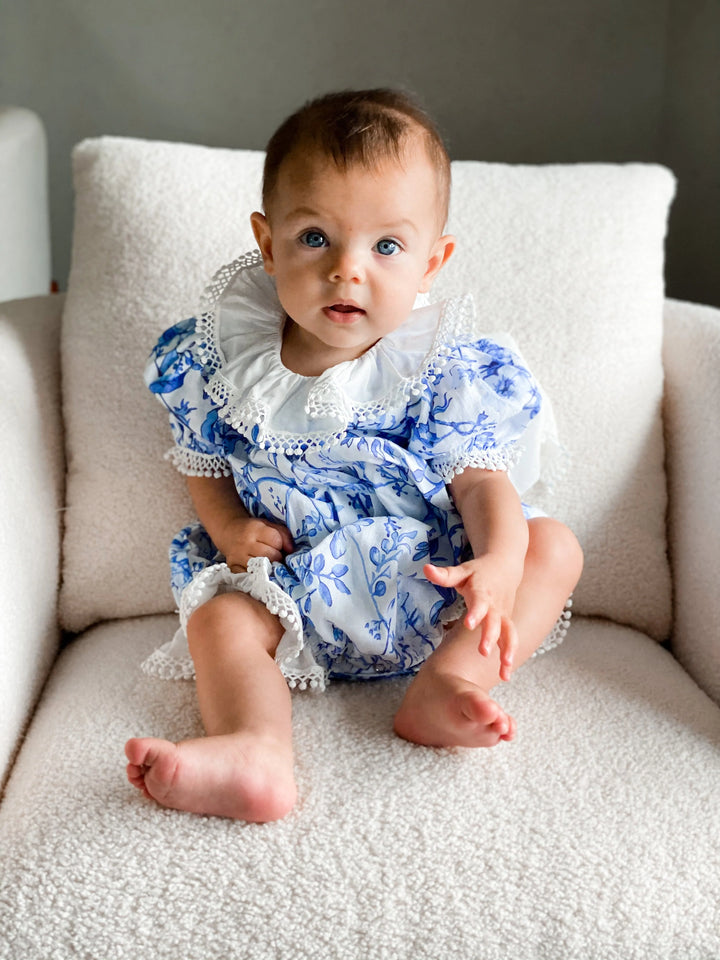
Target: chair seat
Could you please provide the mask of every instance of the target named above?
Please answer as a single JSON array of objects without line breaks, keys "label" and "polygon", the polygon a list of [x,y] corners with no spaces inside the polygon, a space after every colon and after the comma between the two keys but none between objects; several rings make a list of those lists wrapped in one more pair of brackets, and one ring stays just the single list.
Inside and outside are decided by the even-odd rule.
[{"label": "chair seat", "polygon": [[0,875],[0,929],[13,957],[35,960],[57,957],[137,957],[151,941],[155,958],[355,958],[505,960],[509,958],[696,958],[716,955],[720,892],[717,839],[720,835],[720,712],[662,647],[635,630],[577,617],[563,646],[525,665],[497,696],[518,721],[517,739],[491,750],[437,750],[414,746],[393,736],[391,720],[408,680],[335,683],[323,694],[293,694],[300,804],[286,820],[270,825],[247,824],[165,810],[146,800],[125,781],[123,743],[130,735],[162,735],[175,740],[201,733],[193,683],[157,681],[143,676],[138,664],[174,630],[174,617],[156,616],[100,624],[67,647],[56,665],[14,770],[0,814],[4,861]]}]

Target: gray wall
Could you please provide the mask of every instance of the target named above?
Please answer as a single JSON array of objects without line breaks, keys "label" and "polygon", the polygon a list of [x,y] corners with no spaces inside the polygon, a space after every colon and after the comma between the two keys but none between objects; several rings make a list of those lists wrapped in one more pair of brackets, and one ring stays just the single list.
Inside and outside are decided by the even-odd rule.
[{"label": "gray wall", "polygon": [[83,137],[111,134],[261,149],[278,121],[307,98],[334,88],[400,84],[415,90],[440,123],[454,158],[535,163],[573,161],[657,161],[669,164],[681,180],[668,245],[669,294],[720,305],[720,278],[716,263],[720,233],[720,56],[720,0],[361,0],[202,0],[7,0],[0,8],[0,101],[36,109],[46,124],[49,140],[55,277],[64,287],[69,267],[72,214],[70,148]]}]

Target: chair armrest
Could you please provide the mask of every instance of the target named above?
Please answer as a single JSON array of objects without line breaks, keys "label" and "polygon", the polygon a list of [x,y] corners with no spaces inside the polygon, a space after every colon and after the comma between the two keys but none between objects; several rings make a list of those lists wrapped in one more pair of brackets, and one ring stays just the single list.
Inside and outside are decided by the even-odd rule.
[{"label": "chair armrest", "polygon": [[50,292],[51,262],[50,226],[48,200],[47,143],[44,126],[39,116],[30,110],[11,106],[1,106],[0,111],[0,301],[46,294]]},{"label": "chair armrest", "polygon": [[59,641],[56,608],[60,563],[60,522],[64,491],[64,460],[60,397],[60,362],[59,339],[63,296],[46,296],[0,303],[0,504],[0,612],[0,785],[7,773],[15,751],[57,652]]},{"label": "chair armrest", "polygon": [[664,415],[669,501],[668,531],[674,586],[673,653],[691,676],[716,702],[720,703],[720,590],[717,583],[720,570],[720,497],[717,490],[720,470],[720,309],[668,300],[665,307],[663,358],[665,373]]}]

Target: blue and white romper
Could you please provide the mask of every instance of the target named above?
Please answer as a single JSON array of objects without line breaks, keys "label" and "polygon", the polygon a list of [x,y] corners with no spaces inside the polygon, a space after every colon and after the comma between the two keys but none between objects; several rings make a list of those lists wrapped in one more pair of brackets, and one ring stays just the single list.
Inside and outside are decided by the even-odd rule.
[{"label": "blue and white romper", "polygon": [[[167,454],[184,475],[232,476],[247,513],[286,525],[296,547],[281,563],[253,557],[246,572],[233,573],[199,522],[179,531],[170,548],[171,580],[181,619],[179,632],[142,665],[148,674],[169,678],[194,677],[184,626],[195,609],[218,592],[245,591],[266,605],[285,627],[275,657],[290,686],[323,688],[328,678],[371,678],[414,673],[441,641],[444,624],[461,616],[464,601],[455,591],[432,585],[423,574],[423,564],[455,565],[470,557],[468,541],[446,484],[469,467],[506,470],[521,495],[539,479],[540,446],[553,429],[552,415],[541,390],[507,339],[479,337],[471,297],[465,296],[414,308],[406,322],[355,360],[340,363],[314,378],[291,373],[281,362],[282,331],[286,317],[257,251],[222,268],[207,289],[199,315],[174,325],[161,336],[147,363],[146,384],[167,409],[176,446]],[[555,647],[568,628],[566,612],[545,643]],[[542,514],[524,503],[526,518]]]}]

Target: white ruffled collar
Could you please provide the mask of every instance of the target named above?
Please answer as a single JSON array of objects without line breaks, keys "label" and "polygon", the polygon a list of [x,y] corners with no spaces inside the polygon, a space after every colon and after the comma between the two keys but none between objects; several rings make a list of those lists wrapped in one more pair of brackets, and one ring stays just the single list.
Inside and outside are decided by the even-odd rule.
[{"label": "white ruffled collar", "polygon": [[440,303],[415,307],[404,323],[357,359],[334,365],[318,377],[306,377],[288,370],[281,361],[282,331],[286,318],[276,294],[274,280],[264,272],[260,253],[254,250],[220,269],[205,292],[198,322],[199,358],[205,367],[208,393],[219,408],[219,416],[243,435],[267,449],[296,453],[313,446],[341,439],[350,424],[368,422],[403,410],[410,398],[419,395],[425,377],[441,370],[454,343],[477,338],[473,300],[468,296],[451,298]]}]

